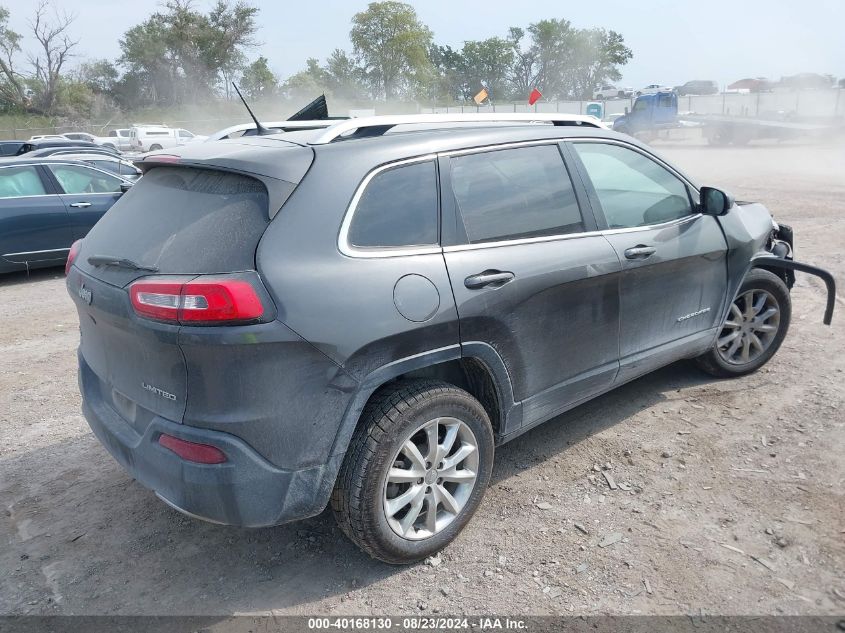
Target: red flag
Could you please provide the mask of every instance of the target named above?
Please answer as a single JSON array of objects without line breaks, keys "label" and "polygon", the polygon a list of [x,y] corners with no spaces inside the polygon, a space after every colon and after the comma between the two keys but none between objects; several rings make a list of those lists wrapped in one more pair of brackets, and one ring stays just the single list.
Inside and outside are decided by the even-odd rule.
[{"label": "red flag", "polygon": [[534,105],[542,96],[542,94],[535,86],[532,90],[528,98],[528,105]]}]

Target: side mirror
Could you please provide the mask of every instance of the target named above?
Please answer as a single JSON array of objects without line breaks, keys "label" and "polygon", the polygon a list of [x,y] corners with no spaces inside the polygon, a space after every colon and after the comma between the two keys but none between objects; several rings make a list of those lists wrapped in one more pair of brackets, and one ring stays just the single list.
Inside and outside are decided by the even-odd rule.
[{"label": "side mirror", "polygon": [[120,188],[121,193],[125,193],[129,191],[133,185],[132,183],[124,182],[125,183],[121,183]]},{"label": "side mirror", "polygon": [[706,215],[719,216],[723,215],[729,211],[734,204],[734,198],[728,193],[712,187],[702,187],[700,190],[700,211]]}]

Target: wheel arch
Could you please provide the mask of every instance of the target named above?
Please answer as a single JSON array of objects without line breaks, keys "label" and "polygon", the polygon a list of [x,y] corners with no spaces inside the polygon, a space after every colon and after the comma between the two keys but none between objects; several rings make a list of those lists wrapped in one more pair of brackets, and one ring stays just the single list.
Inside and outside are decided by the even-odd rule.
[{"label": "wheel arch", "polygon": [[513,399],[513,390],[507,370],[500,356],[490,345],[483,343],[469,343],[462,345],[454,345],[397,360],[382,366],[370,373],[361,381],[344,414],[332,450],[332,456],[344,453],[361,419],[361,415],[367,403],[377,391],[391,386],[402,380],[418,378],[436,378],[462,388],[478,399],[487,412],[497,439],[517,427],[521,421],[521,409]]}]

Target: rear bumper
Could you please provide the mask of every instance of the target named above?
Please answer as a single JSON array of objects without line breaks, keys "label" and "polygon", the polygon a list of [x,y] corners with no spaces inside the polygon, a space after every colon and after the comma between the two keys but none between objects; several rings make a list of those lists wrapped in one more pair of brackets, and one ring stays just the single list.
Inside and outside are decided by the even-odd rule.
[{"label": "rear bumper", "polygon": [[[340,455],[325,465],[299,470],[286,470],[275,467],[239,438],[227,433],[187,426],[157,416],[152,418],[141,433],[113,409],[101,392],[101,382],[79,355],[79,380],[83,401],[83,413],[95,435],[115,459],[136,479],[173,507],[194,517],[218,523],[248,527],[264,527],[313,516],[321,512],[328,502]],[[227,462],[215,465],[199,464],[183,460],[174,453],[158,444],[158,439],[162,432],[188,441],[216,446],[226,454]]]}]

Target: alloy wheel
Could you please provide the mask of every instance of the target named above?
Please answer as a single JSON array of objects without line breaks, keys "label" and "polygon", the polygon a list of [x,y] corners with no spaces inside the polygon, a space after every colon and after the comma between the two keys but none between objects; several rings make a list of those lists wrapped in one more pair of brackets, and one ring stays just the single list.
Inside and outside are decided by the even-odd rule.
[{"label": "alloy wheel", "polygon": [[420,540],[431,537],[446,528],[460,514],[470,497],[477,481],[479,458],[478,442],[470,427],[459,419],[451,417],[438,417],[421,425],[408,436],[390,463],[383,489],[383,510],[389,526],[398,536],[411,540]]},{"label": "alloy wheel", "polygon": [[776,336],[780,325],[780,307],[774,296],[766,290],[752,289],[741,294],[732,303],[729,314],[717,341],[718,353],[724,361],[736,365],[744,365],[754,361],[770,347]]}]

